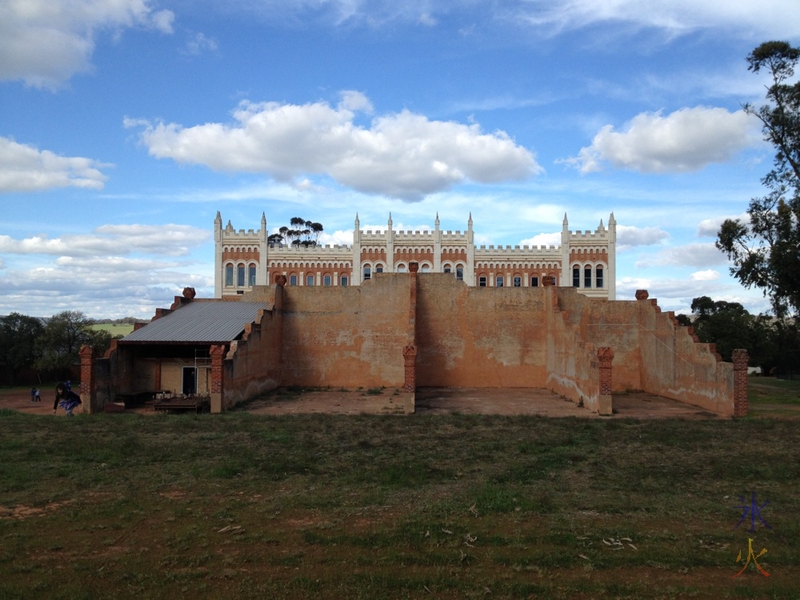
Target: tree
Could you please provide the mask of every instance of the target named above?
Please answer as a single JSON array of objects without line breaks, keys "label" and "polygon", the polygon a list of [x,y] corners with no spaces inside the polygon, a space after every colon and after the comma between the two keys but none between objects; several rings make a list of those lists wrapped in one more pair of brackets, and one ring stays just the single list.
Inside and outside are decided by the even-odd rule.
[{"label": "tree", "polygon": [[104,330],[95,330],[91,327],[93,322],[80,311],[65,311],[55,315],[48,320],[40,337],[38,345],[39,354],[38,367],[44,370],[52,371],[59,376],[67,376],[73,365],[79,363],[79,350],[84,345],[91,345],[97,354],[102,354],[107,348],[111,339],[110,333]]},{"label": "tree", "polygon": [[294,246],[314,247],[318,244],[319,236],[323,231],[323,225],[317,222],[308,221],[300,217],[292,217],[290,221],[291,228],[286,226],[279,227],[278,233],[271,234],[267,240],[272,244],[282,244]]},{"label": "tree", "polygon": [[692,311],[695,316],[693,323],[696,335],[700,341],[716,344],[717,351],[725,361],[730,361],[733,350],[737,348],[746,348],[752,354],[755,348],[756,336],[755,318],[740,304],[723,301],[715,301],[706,296],[693,299],[691,306]]},{"label": "tree", "polygon": [[26,370],[33,369],[38,359],[37,346],[37,340],[42,335],[44,327],[40,319],[16,313],[12,313],[0,318],[0,369],[7,374],[11,385],[16,383],[19,375]]},{"label": "tree", "polygon": [[738,220],[726,220],[719,231],[716,245],[734,263],[730,273],[746,287],[759,287],[770,299],[774,312],[779,317],[800,312],[800,82],[787,83],[794,75],[794,68],[800,58],[800,48],[795,48],[784,42],[771,41],[761,44],[748,55],[748,70],[757,73],[764,69],[770,73],[773,82],[767,89],[767,103],[759,108],[746,104],[743,110],[761,120],[764,139],[772,144],[776,151],[773,168],[761,181],[769,191],[765,197],[751,199],[748,210],[749,224]]}]

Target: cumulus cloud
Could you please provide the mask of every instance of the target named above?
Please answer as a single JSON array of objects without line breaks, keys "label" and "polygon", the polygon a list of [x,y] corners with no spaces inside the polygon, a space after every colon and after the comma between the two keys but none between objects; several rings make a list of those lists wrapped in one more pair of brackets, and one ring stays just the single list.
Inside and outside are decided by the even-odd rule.
[{"label": "cumulus cloud", "polygon": [[545,233],[536,235],[530,238],[527,238],[520,241],[521,246],[537,247],[540,246],[555,246],[560,247],[561,243],[561,232],[555,232],[553,233]]},{"label": "cumulus cloud", "polygon": [[728,161],[745,148],[758,142],[758,122],[743,111],[730,112],[721,108],[700,107],[681,109],[665,116],[660,112],[639,114],[628,123],[624,131],[616,131],[612,125],[606,125],[597,133],[590,146],[582,148],[577,156],[563,161],[579,168],[582,174],[602,170],[606,163],[617,168],[649,173],[687,172],[699,170],[712,163],[719,163]]},{"label": "cumulus cloud", "polygon": [[617,225],[617,242],[619,250],[639,246],[644,246],[658,244],[669,237],[668,233],[657,227],[649,227],[641,228],[633,226]]},{"label": "cumulus cloud", "polygon": [[737,216],[727,216],[708,219],[703,220],[699,223],[696,234],[699,237],[711,237],[716,238],[722,224],[726,219],[739,220],[745,223],[749,223],[749,216],[747,213],[743,213]]},{"label": "cumulus cloud", "polygon": [[[146,123],[140,138],[154,157],[172,159],[180,163],[204,165],[219,171],[265,173],[280,181],[287,181],[306,175],[328,175],[340,184],[367,194],[379,194],[416,202],[429,194],[445,190],[456,184],[468,181],[486,183],[525,179],[542,171],[531,152],[513,141],[505,132],[484,133],[478,124],[467,125],[450,121],[431,121],[427,117],[407,111],[374,117],[367,128],[356,123],[357,114],[372,112],[372,104],[359,92],[347,91],[336,108],[323,101],[303,105],[242,102],[233,113],[234,123],[208,123],[187,128],[177,124]],[[142,120],[125,119],[126,126],[142,125]]]},{"label": "cumulus cloud", "polygon": [[671,266],[680,266],[703,267],[727,264],[727,258],[717,249],[713,243],[696,243],[661,250],[655,257],[643,259],[636,263],[636,267]]},{"label": "cumulus cloud", "polygon": [[0,5],[0,80],[22,80],[28,85],[41,88],[55,88],[77,73],[89,70],[98,32],[105,30],[116,32],[126,28],[141,27],[153,29],[167,34],[172,33],[173,13],[168,10],[154,10],[148,0],[4,0]]},{"label": "cumulus cloud", "polygon": [[54,255],[62,257],[102,257],[98,260],[111,260],[110,257],[140,252],[161,256],[185,256],[193,248],[210,241],[211,231],[184,225],[168,224],[166,225],[105,225],[96,229],[94,234],[64,236],[57,238],[50,238],[44,235],[30,237],[23,239],[15,239],[7,235],[0,235],[0,252],[7,254],[27,254]]},{"label": "cumulus cloud", "polygon": [[197,32],[190,35],[186,43],[183,53],[190,56],[195,56],[199,55],[205,51],[216,51],[218,47],[216,40],[207,36],[201,32]]},{"label": "cumulus cloud", "polygon": [[711,269],[700,271],[695,272],[690,275],[690,279],[693,281],[714,281],[720,278],[720,274],[718,271]]},{"label": "cumulus cloud", "polygon": [[62,187],[75,187],[87,189],[102,189],[107,177],[98,169],[110,166],[91,159],[80,157],[64,157],[47,150],[41,151],[32,146],[20,144],[8,138],[0,137],[0,193],[23,192],[30,192]]}]

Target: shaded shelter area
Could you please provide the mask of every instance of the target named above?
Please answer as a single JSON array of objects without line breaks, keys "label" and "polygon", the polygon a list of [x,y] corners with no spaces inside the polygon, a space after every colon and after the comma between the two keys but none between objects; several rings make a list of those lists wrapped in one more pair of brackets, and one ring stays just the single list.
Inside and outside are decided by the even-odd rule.
[{"label": "shaded shelter area", "polygon": [[[235,302],[215,300],[195,300],[181,303],[178,310],[161,311],[154,320],[118,341],[115,350],[116,358],[110,365],[107,379],[109,399],[118,402],[123,401],[127,407],[149,402],[170,401],[176,407],[178,399],[197,399],[209,402],[215,389],[215,376],[212,366],[212,347],[224,354],[234,342],[241,339],[247,326],[259,317],[259,312],[268,308],[263,302]],[[98,381],[98,393],[103,384]]]}]

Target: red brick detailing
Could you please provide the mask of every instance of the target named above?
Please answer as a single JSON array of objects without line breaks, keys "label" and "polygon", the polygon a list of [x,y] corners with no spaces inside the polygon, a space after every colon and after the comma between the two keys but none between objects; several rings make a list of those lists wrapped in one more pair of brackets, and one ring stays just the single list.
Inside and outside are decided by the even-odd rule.
[{"label": "red brick detailing", "polygon": [[747,372],[749,360],[749,356],[746,349],[734,349],[732,353],[732,358],[734,374],[734,417],[742,417],[747,415],[749,410],[748,401],[748,377]]},{"label": "red brick detailing", "polygon": [[161,359],[157,359],[155,367],[154,382],[156,392],[162,390],[162,363]]},{"label": "red brick detailing", "polygon": [[223,361],[226,353],[226,349],[225,345],[212,345],[209,351],[211,359],[211,393],[222,393],[224,388],[223,371]]},{"label": "red brick detailing", "polygon": [[409,272],[412,273],[417,273],[419,270],[419,263],[417,262],[410,262],[409,265]]},{"label": "red brick detailing", "polygon": [[133,331],[136,331],[140,329],[146,325],[148,323],[142,322],[135,322],[134,325]]},{"label": "red brick detailing", "polygon": [[92,413],[92,404],[94,385],[94,354],[93,349],[89,346],[82,346],[79,352],[81,367],[81,379],[80,390],[84,406],[88,407],[88,411]]},{"label": "red brick detailing", "polygon": [[405,375],[404,380],[404,392],[411,393],[415,393],[415,363],[417,352],[417,348],[414,346],[405,346],[403,350]]},{"label": "red brick detailing", "polygon": [[276,274],[274,278],[274,283],[277,285],[281,286],[285,286],[287,282],[287,277],[281,274]]},{"label": "red brick detailing", "polygon": [[105,353],[103,357],[104,358],[110,358],[112,354],[113,354],[117,351],[118,345],[118,339],[112,339],[109,347]]},{"label": "red brick detailing", "polygon": [[644,300],[648,299],[649,295],[648,291],[647,290],[639,289],[641,290],[636,290],[635,295],[636,300]]},{"label": "red brick detailing", "polygon": [[612,363],[614,356],[614,352],[612,348],[608,347],[601,347],[597,349],[597,354],[599,365],[600,389],[600,395],[612,395]]},{"label": "red brick detailing", "polygon": [[547,275],[542,278],[542,286],[554,286],[555,284],[555,277],[551,275]]}]

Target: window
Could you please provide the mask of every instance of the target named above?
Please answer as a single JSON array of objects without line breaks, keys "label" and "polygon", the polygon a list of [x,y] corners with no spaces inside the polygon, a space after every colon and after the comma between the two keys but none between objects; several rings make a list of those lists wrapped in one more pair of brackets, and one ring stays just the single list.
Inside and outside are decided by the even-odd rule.
[{"label": "window", "polygon": [[539,287],[539,278],[536,276],[532,276],[530,282],[531,287]]},{"label": "window", "polygon": [[315,278],[314,274],[309,274],[307,275],[306,276],[306,286],[314,286],[315,282]]},{"label": "window", "polygon": [[233,274],[234,270],[233,265],[229,264],[225,266],[225,286],[229,287],[233,287]]},{"label": "window", "polygon": [[588,266],[584,268],[584,288],[592,288],[592,268]]},{"label": "window", "polygon": [[504,277],[502,276],[497,276],[496,279],[496,287],[504,287]]},{"label": "window", "polygon": [[342,275],[340,278],[340,285],[343,287],[347,287],[349,283],[349,277],[346,275]]},{"label": "window", "polygon": [[327,274],[323,276],[323,286],[328,287],[332,285],[332,280],[331,275]]},{"label": "window", "polygon": [[406,265],[402,264],[398,264],[396,268],[396,272],[401,273],[405,273],[407,270]]},{"label": "window", "polygon": [[248,285],[251,287],[256,284],[256,264],[250,264],[248,268]]},{"label": "window", "polygon": [[445,273],[449,274],[452,272],[451,268],[452,267],[448,264],[443,267],[443,273]]},{"label": "window", "polygon": [[576,266],[574,266],[572,271],[573,279],[573,287],[580,287],[580,268]]},{"label": "window", "polygon": [[604,274],[602,265],[595,268],[595,282],[597,288],[604,288]]},{"label": "window", "polygon": [[298,278],[297,274],[292,273],[289,277],[289,284],[293,286],[299,285],[298,284]]},{"label": "window", "polygon": [[365,265],[363,268],[363,279],[364,281],[372,279],[371,278],[371,269],[369,265]]},{"label": "window", "polygon": [[244,287],[245,283],[245,267],[242,263],[237,266],[237,287]]},{"label": "window", "polygon": [[383,265],[382,264],[378,264],[375,268],[375,273],[383,273],[384,271]]},{"label": "window", "polygon": [[514,276],[513,279],[513,287],[521,287],[521,281],[522,281],[520,276]]},{"label": "window", "polygon": [[430,272],[430,267],[428,264],[424,264],[420,266],[420,271],[424,273]]},{"label": "window", "polygon": [[486,287],[487,285],[487,277],[485,276],[479,276],[479,287]]},{"label": "window", "polygon": [[456,268],[456,279],[460,281],[463,281],[463,266],[461,265],[457,265]]}]

